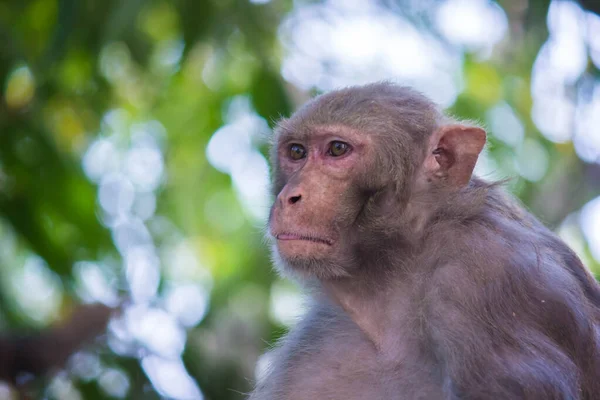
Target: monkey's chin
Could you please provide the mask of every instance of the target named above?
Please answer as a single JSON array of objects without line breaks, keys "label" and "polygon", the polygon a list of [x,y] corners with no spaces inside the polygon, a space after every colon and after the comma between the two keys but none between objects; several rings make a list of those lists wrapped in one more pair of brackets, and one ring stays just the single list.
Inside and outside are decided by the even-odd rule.
[{"label": "monkey's chin", "polygon": [[307,278],[330,279],[348,276],[348,272],[344,268],[341,263],[336,262],[332,247],[333,246],[322,243],[295,241],[278,241],[273,250],[274,263],[283,274],[291,277],[300,278]]}]

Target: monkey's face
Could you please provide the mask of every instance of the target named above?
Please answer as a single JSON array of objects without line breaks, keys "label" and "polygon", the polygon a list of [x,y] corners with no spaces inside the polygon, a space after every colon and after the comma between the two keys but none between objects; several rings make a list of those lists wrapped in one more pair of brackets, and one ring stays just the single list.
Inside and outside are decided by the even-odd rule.
[{"label": "monkey's face", "polygon": [[351,232],[366,202],[361,180],[368,166],[366,162],[370,148],[370,138],[345,128],[321,127],[302,134],[290,133],[280,135],[276,145],[274,190],[277,195],[270,214],[269,230],[274,242],[274,252],[282,267],[298,273],[325,278],[347,275],[352,264],[353,250],[355,246]]}]

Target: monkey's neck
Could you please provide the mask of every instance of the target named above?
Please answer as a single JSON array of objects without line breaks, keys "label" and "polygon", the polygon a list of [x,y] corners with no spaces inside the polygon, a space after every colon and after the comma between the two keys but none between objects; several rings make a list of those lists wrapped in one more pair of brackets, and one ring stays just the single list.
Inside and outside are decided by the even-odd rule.
[{"label": "monkey's neck", "polygon": [[376,349],[381,352],[385,352],[387,346],[390,330],[383,329],[394,325],[391,319],[395,316],[390,311],[390,301],[388,291],[383,288],[376,288],[357,283],[353,278],[329,280],[321,282],[324,294],[340,306],[373,344]]}]

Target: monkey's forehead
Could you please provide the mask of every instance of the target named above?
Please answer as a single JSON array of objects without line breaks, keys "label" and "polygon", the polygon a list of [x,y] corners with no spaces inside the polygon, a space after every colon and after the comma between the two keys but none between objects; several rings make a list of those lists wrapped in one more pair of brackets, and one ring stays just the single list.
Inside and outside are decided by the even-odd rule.
[{"label": "monkey's forehead", "polygon": [[441,124],[446,117],[437,105],[421,94],[409,88],[387,83],[378,83],[369,85],[357,86],[333,91],[314,98],[303,106],[289,118],[279,121],[275,129],[276,136],[284,137],[292,135],[297,136],[309,135],[321,127],[344,127],[344,129],[353,129],[363,134],[367,134],[414,133],[420,135],[425,131],[431,131]]},{"label": "monkey's forehead", "polygon": [[337,136],[349,139],[354,139],[358,141],[364,141],[369,136],[367,132],[352,126],[338,123],[329,123],[301,124],[297,125],[287,120],[277,125],[275,132],[277,141],[284,141],[290,138],[301,140],[307,140],[311,138],[328,137]]},{"label": "monkey's forehead", "polygon": [[346,113],[341,116],[336,116],[315,118],[311,115],[294,115],[290,118],[279,121],[274,130],[273,142],[281,142],[293,138],[297,140],[308,140],[320,136],[339,136],[343,138],[353,138],[360,141],[370,138],[386,140],[419,139],[427,137],[440,126],[444,124],[439,115],[418,110],[408,110],[404,112],[384,110],[374,110],[352,113]]}]

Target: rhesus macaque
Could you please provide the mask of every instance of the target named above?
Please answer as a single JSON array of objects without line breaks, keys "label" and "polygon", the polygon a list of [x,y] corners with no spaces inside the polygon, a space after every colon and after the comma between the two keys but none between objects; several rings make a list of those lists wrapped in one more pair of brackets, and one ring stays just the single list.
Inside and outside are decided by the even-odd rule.
[{"label": "rhesus macaque", "polygon": [[56,368],[62,367],[69,357],[73,353],[86,342],[98,335],[105,329],[111,314],[114,310],[103,305],[98,304],[94,305],[80,305],[69,319],[61,324],[50,329],[31,336],[0,336],[0,379],[15,384],[17,376],[22,373],[27,373],[36,376],[42,376]]},{"label": "rhesus macaque", "polygon": [[309,311],[273,352],[273,362],[250,396],[251,400],[267,400],[512,399],[600,399],[600,287],[576,255],[556,236],[493,183],[486,183],[471,174],[487,138],[484,129],[446,117],[430,100],[415,91],[386,82],[330,92],[315,99],[277,126],[272,152],[274,201],[268,226],[276,265],[283,273],[299,280],[311,294]]}]

